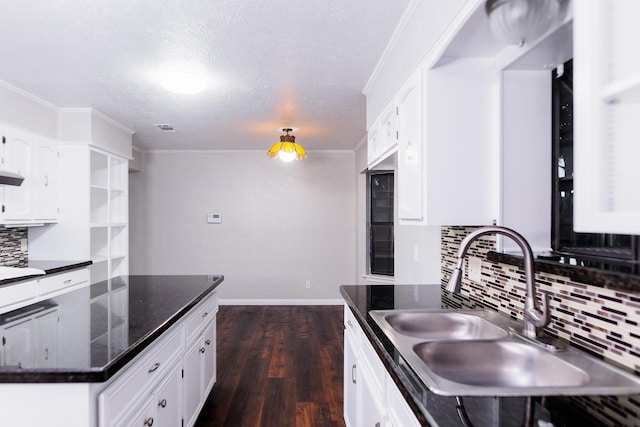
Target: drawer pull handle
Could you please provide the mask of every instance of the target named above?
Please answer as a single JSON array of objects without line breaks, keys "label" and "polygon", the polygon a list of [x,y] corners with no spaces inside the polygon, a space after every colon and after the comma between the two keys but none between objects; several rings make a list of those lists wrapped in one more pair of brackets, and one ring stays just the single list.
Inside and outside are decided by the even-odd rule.
[{"label": "drawer pull handle", "polygon": [[205,347],[203,347],[199,349],[200,353],[205,353],[206,350]]},{"label": "drawer pull handle", "polygon": [[71,283],[72,280],[70,279],[68,279],[63,282],[65,285]]},{"label": "drawer pull handle", "polygon": [[353,325],[351,321],[349,320],[348,319],[347,323],[350,328],[353,328]]},{"label": "drawer pull handle", "polygon": [[209,313],[208,312],[204,312],[202,315],[202,319],[203,318],[207,317]]},{"label": "drawer pull handle", "polygon": [[144,425],[150,427],[153,425],[154,421],[153,417],[149,417],[144,421]]},{"label": "drawer pull handle", "polygon": [[162,399],[158,404],[159,407],[164,408],[167,406],[167,401],[166,399]]},{"label": "drawer pull handle", "polygon": [[205,343],[207,346],[211,345],[211,342],[208,338],[205,342]]},{"label": "drawer pull handle", "polygon": [[353,364],[352,369],[352,383],[355,384],[356,384],[356,374],[357,368],[356,364]]},{"label": "drawer pull handle", "polygon": [[159,367],[160,365],[161,364],[156,362],[148,371],[148,373],[152,373],[156,371]]}]

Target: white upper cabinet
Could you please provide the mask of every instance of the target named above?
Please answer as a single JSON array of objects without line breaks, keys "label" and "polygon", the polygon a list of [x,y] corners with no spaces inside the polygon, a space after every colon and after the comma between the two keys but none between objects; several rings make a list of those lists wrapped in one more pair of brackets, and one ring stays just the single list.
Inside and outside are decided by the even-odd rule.
[{"label": "white upper cabinet", "polygon": [[10,128],[4,128],[2,134],[2,146],[1,150],[2,162],[0,169],[22,175],[25,179],[20,186],[2,185],[2,211],[0,217],[0,222],[6,224],[20,224],[28,225],[32,223],[57,222],[58,216],[58,206],[57,191],[58,171],[57,167],[58,153],[56,145],[45,138],[28,132]]},{"label": "white upper cabinet", "polygon": [[412,76],[401,90],[398,97],[398,169],[397,173],[398,197],[398,219],[402,223],[420,222],[424,220],[425,207],[424,184],[425,157],[424,152],[424,140],[422,131],[423,123],[422,113],[424,112],[422,93],[422,74],[420,68]]},{"label": "white upper cabinet", "polygon": [[2,219],[6,221],[20,220],[28,220],[32,214],[31,210],[32,190],[32,172],[34,141],[34,137],[27,133],[15,130],[10,130],[7,132],[3,132],[2,141],[2,169],[9,172],[17,173],[25,178],[21,186],[3,186],[2,215]]},{"label": "white upper cabinet", "polygon": [[640,234],[640,169],[637,164],[640,156],[638,121],[640,114],[640,57],[637,53],[638,25],[640,18],[640,3],[636,0],[595,0],[574,2],[574,81],[575,199],[574,222],[576,231],[630,234]]},{"label": "white upper cabinet", "polygon": [[56,144],[42,140],[37,143],[35,147],[35,171],[33,177],[33,189],[35,210],[34,215],[35,220],[57,220],[58,216],[58,152]]},{"label": "white upper cabinet", "polygon": [[398,110],[395,97],[380,116],[368,130],[368,167],[371,169],[384,163],[391,155],[397,151],[398,145]]}]

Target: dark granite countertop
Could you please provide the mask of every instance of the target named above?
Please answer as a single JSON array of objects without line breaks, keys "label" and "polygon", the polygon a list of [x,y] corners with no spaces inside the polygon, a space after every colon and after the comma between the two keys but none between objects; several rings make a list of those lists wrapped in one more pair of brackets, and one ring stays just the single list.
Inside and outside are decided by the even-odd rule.
[{"label": "dark granite countertop", "polygon": [[32,362],[33,367],[0,366],[0,383],[47,382],[51,383],[70,382],[105,382],[148,346],[194,306],[220,285],[224,276],[186,275],[133,276],[122,276],[79,289],[2,315],[0,319],[0,326],[49,310],[56,310],[59,319],[57,333],[57,345],[46,362]]},{"label": "dark granite countertop", "polygon": [[[389,373],[421,424],[425,426],[458,427],[462,425],[458,415],[456,397],[440,396],[430,391],[403,359],[393,344],[368,314],[369,310],[408,309],[418,308],[431,309],[447,308],[460,309],[475,309],[486,308],[479,302],[460,295],[454,295],[442,290],[440,284],[431,285],[349,285],[340,287],[341,294],[362,328]],[[599,424],[588,416],[571,397],[517,397],[499,398],[488,396],[486,397],[464,397],[463,401],[467,414],[475,426],[486,426],[519,427],[523,425],[527,404],[532,403],[536,420],[551,421],[557,426],[594,426]]]},{"label": "dark granite countertop", "polygon": [[[29,260],[26,264],[22,263],[15,263],[2,265],[8,267],[24,267],[33,268],[44,271],[44,275],[59,273],[84,267],[91,265],[93,261],[45,261]],[[21,281],[35,279],[44,276],[41,274],[22,276],[0,280],[0,286],[15,283]]]}]

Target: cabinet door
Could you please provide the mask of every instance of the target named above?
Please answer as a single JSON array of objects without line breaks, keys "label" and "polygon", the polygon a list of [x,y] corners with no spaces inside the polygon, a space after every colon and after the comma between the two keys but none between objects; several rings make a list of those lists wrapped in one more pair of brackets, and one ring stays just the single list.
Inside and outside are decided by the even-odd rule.
[{"label": "cabinet door", "polygon": [[11,172],[17,173],[25,178],[21,186],[4,186],[3,191],[3,195],[2,218],[6,220],[20,220],[29,219],[31,212],[30,206],[31,204],[32,159],[33,143],[30,135],[16,131],[10,131],[3,138],[3,148],[2,169]]},{"label": "cabinet door", "polygon": [[343,377],[344,393],[343,399],[344,401],[344,414],[345,422],[347,427],[355,427],[359,425],[357,421],[357,394],[358,372],[358,368],[355,349],[351,333],[345,328],[344,335],[344,373]]},{"label": "cabinet door", "polygon": [[207,394],[214,385],[216,378],[216,323],[215,321],[206,329],[204,336],[204,345],[205,351],[202,357],[203,369],[203,387],[201,399],[205,399]]},{"label": "cabinet door", "polygon": [[400,220],[422,221],[424,217],[424,211],[423,206],[425,198],[424,193],[424,141],[422,131],[423,113],[420,79],[421,75],[418,71],[408,82],[401,92],[398,101],[398,139],[399,143],[398,154],[398,216]]},{"label": "cabinet door", "polygon": [[57,185],[58,177],[58,153],[57,148],[53,144],[41,142],[37,144],[36,151],[36,169],[33,183],[35,199],[35,211],[34,216],[36,220],[56,220],[58,216],[58,189]]},{"label": "cabinet door", "polygon": [[34,324],[33,320],[29,318],[21,322],[12,325],[5,328],[2,341],[4,356],[4,366],[12,367],[33,368],[34,366],[33,348],[34,338]]},{"label": "cabinet door", "polygon": [[369,381],[369,377],[364,371],[360,377],[358,392],[358,399],[360,404],[358,417],[359,423],[358,425],[365,426],[382,427],[385,420],[382,405],[375,396],[373,391],[373,386]]},{"label": "cabinet door", "polygon": [[179,365],[178,365],[163,383],[159,385],[158,389],[153,394],[153,404],[155,405],[156,413],[154,425],[158,427],[173,427],[181,425],[182,421],[181,382],[181,370]]},{"label": "cabinet door", "polygon": [[57,367],[58,342],[58,309],[36,317],[35,318],[35,358],[34,362],[36,368],[53,368]]},{"label": "cabinet door", "polygon": [[199,337],[194,344],[189,349],[184,359],[183,367],[184,373],[184,414],[185,424],[187,427],[193,425],[197,416],[197,411],[200,405],[201,400],[203,376],[201,362],[201,356],[205,350],[202,340]]},{"label": "cabinet door", "polygon": [[637,49],[637,23],[640,16],[640,2],[632,0],[594,0],[587,2],[574,1],[574,86],[574,161],[574,226],[576,231],[601,233],[640,234],[640,193],[637,186],[640,181],[640,170],[637,166],[637,160],[640,156],[639,134],[637,121],[640,116],[640,57],[634,53]]}]

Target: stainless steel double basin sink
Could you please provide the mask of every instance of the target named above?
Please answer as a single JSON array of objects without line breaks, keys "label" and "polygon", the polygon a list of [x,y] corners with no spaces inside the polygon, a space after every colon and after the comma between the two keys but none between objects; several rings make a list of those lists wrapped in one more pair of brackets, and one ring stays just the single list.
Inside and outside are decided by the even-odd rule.
[{"label": "stainless steel double basin sink", "polygon": [[507,317],[490,310],[418,310],[372,310],[369,314],[395,346],[412,369],[434,393],[449,396],[532,396],[555,395],[619,395],[640,393],[640,379],[574,348],[565,346],[553,346],[524,338],[515,333],[519,325]]}]

